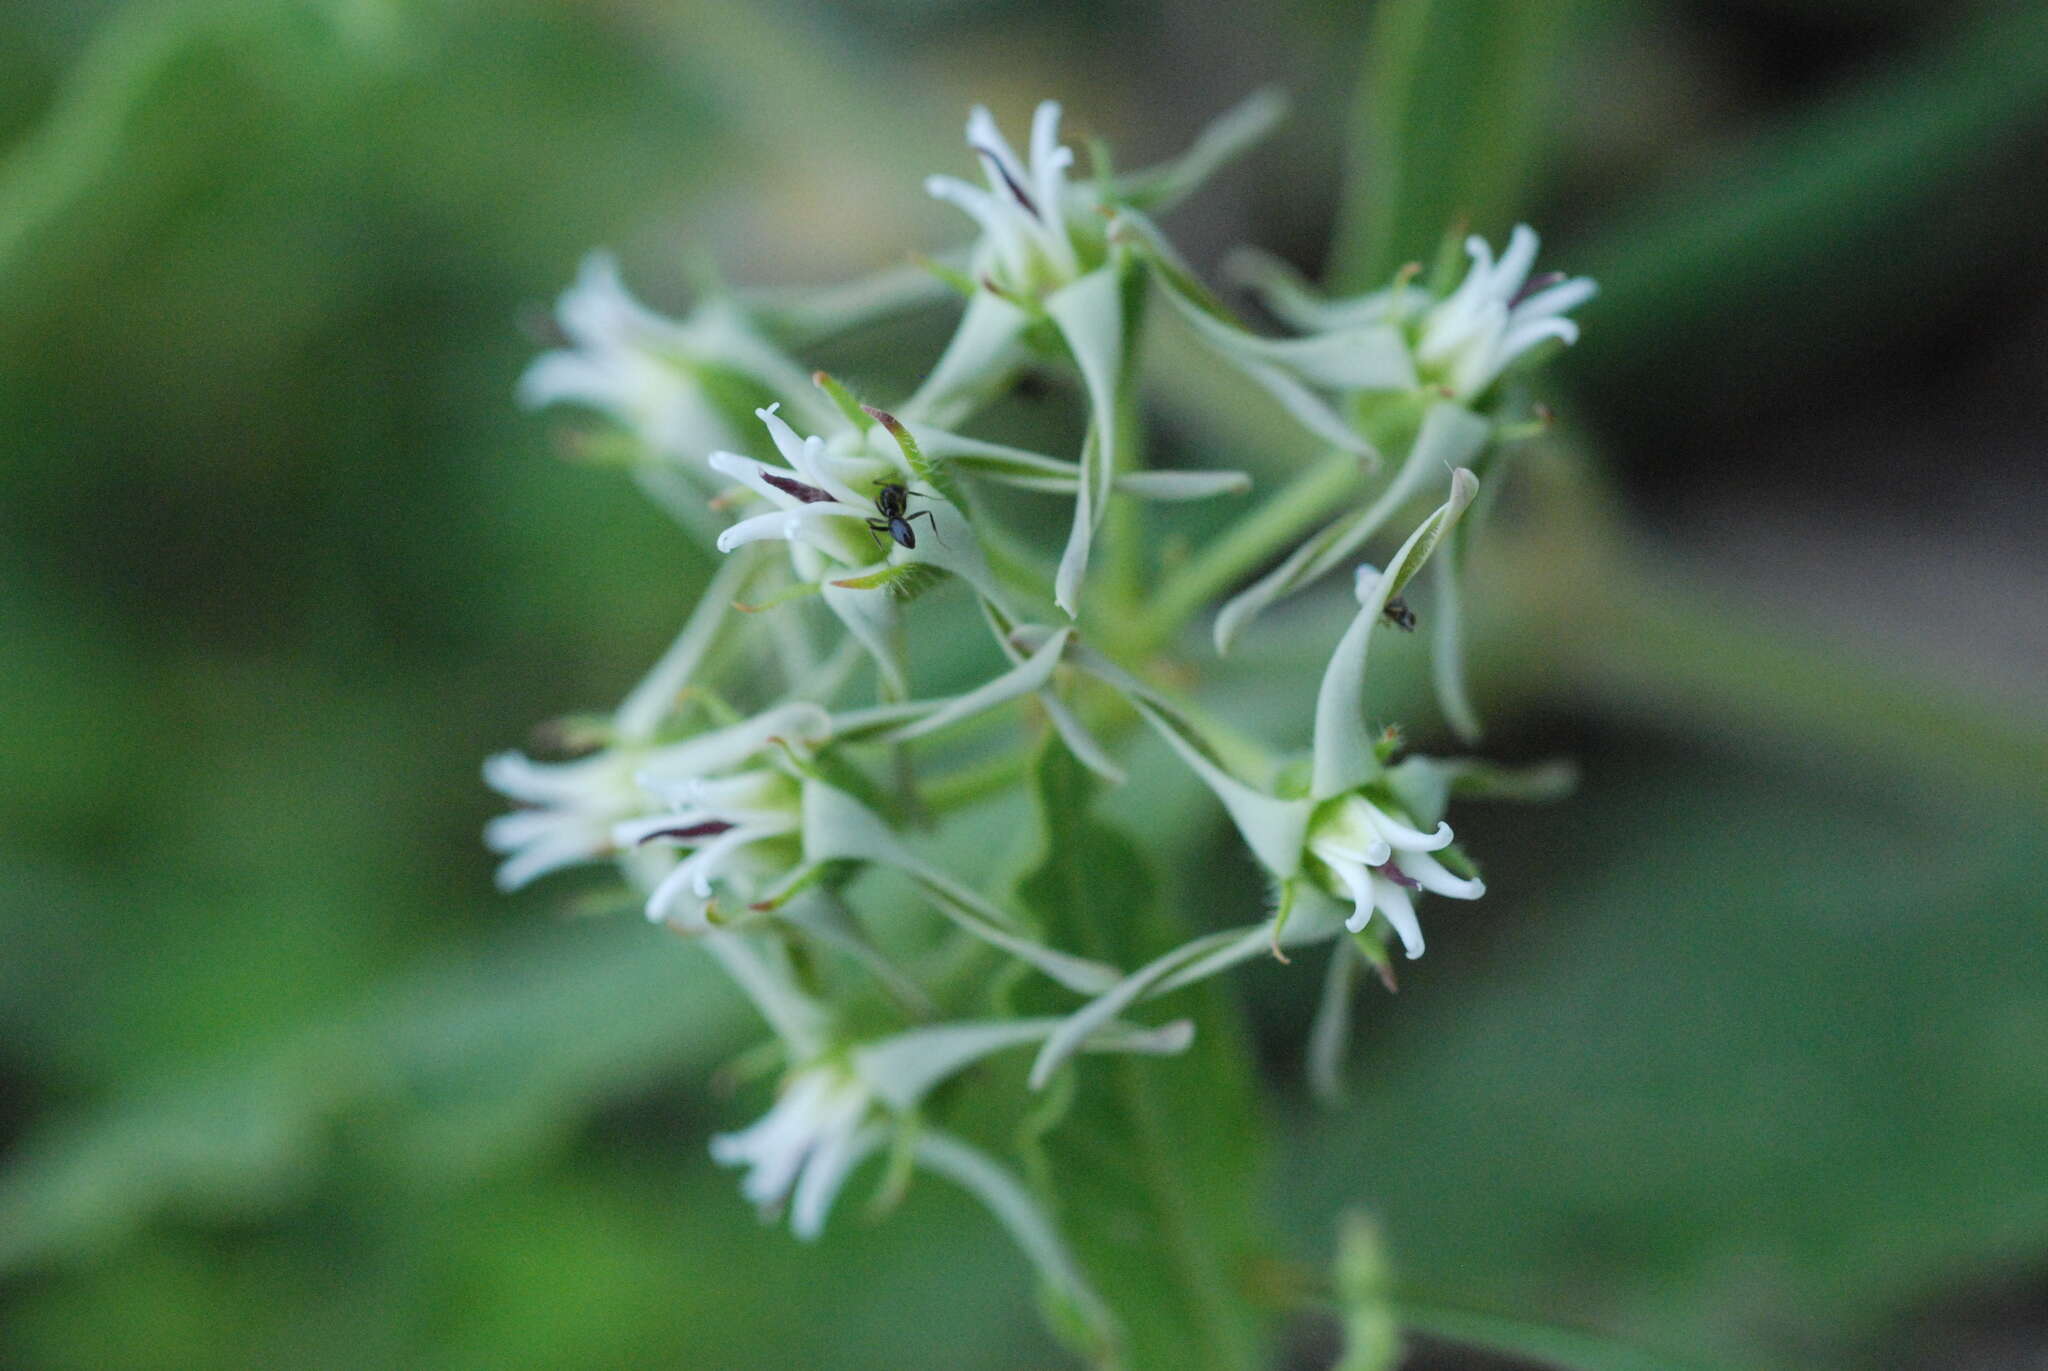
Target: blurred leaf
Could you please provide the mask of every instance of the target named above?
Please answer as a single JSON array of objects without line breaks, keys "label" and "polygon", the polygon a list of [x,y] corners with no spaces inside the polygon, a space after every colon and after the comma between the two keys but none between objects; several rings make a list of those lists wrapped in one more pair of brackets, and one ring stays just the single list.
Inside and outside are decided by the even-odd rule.
[{"label": "blurred leaf", "polygon": [[708,964],[635,927],[555,928],[521,946],[426,972],[350,1015],[268,1044],[247,1044],[212,1065],[31,1134],[0,1181],[0,1271],[71,1256],[117,1243],[165,1211],[214,1220],[264,1213],[296,1198],[325,1160],[333,1134],[353,1130],[392,1173],[429,1185],[490,1174],[572,1128],[597,1104],[674,1073],[701,1068],[738,1039],[743,1007]]},{"label": "blurred leaf", "polygon": [[1596,1334],[1473,1311],[1408,1302],[1400,1307],[1401,1318],[1409,1327],[1447,1339],[1501,1353],[1527,1358],[1570,1371],[1705,1371],[1705,1364],[1644,1351]]},{"label": "blurred leaf", "polygon": [[[1138,1371],[1248,1368],[1261,1363],[1261,1328],[1245,1292],[1245,1272],[1261,1246],[1255,1210],[1263,1143],[1245,1043],[1220,985],[1210,983],[1167,1003],[1168,1013],[1192,1013],[1198,1026],[1195,1044],[1183,1057],[1161,1061],[1115,1057],[1076,1063],[1073,1097],[1059,1124],[1040,1141],[1038,1159],[1062,1231],[1124,1327],[1128,1365]],[[1159,916],[1145,857],[1124,835],[1088,816],[1096,781],[1056,740],[1049,740],[1037,758],[1035,794],[1044,845],[1039,863],[1020,884],[1019,897],[1055,944],[1131,968],[1184,941],[1189,930]]]},{"label": "blurred leaf", "polygon": [[1840,347],[1844,321],[1921,310],[1937,279],[1981,266],[1957,235],[2030,243],[2035,235],[2025,203],[1980,203],[1978,192],[1994,186],[2017,192],[2048,128],[2048,7],[1994,4],[1955,7],[1948,37],[1714,160],[1703,173],[1623,217],[1573,257],[1573,268],[1599,279],[1603,292],[1574,364],[1696,391],[1700,375],[1680,357],[1753,367],[1795,360],[1816,344]]},{"label": "blurred leaf", "polygon": [[1318,1125],[1287,1188],[1301,1225],[1325,1223],[1331,1206],[1362,1194],[1382,1217],[1405,1276],[1418,1287],[1490,1307],[1541,1309],[1565,1292],[1589,1292],[1571,1313],[1648,1345],[1764,1360],[1775,1348],[1805,1347],[1804,1366],[1883,1326],[1907,1302],[2016,1254],[2048,1251],[2048,1199],[2038,1162],[2048,1151],[2048,1078],[2015,1065],[2048,1059],[2048,963],[2037,931],[2044,862],[2034,820],[1959,791],[1785,764],[1744,774],[1699,755],[1658,760],[1638,735],[1588,761],[1585,797],[1554,808],[1468,811],[1459,834],[1488,855],[1488,924],[1441,944],[1405,976],[1398,1005],[1368,1001],[1359,1039],[1369,1060],[1356,1113]]},{"label": "blurred leaf", "polygon": [[1351,136],[1351,150],[1327,280],[1336,291],[1369,289],[1384,284],[1403,262],[1430,260],[1446,233],[1459,226],[1496,239],[1512,225],[1533,180],[1545,135],[1554,125],[1547,112],[1560,70],[1575,0],[1532,0],[1512,5],[1480,0],[1387,0],[1377,8]]}]

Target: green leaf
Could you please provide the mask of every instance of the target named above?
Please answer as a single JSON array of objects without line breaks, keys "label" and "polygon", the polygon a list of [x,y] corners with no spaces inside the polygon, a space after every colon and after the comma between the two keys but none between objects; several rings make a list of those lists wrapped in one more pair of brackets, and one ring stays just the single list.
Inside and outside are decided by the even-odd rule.
[{"label": "green leaf", "polygon": [[192,1217],[267,1214],[301,1196],[329,1164],[337,1132],[401,1176],[443,1183],[488,1175],[566,1133],[597,1103],[667,1074],[704,1068],[738,1037],[743,1009],[704,960],[675,945],[614,926],[574,925],[524,935],[488,957],[467,956],[430,968],[347,1014],[213,1060],[184,1076],[113,1098],[101,1107],[44,1125],[21,1142],[0,1185],[0,1271],[105,1252],[166,1211]]},{"label": "green leaf", "polygon": [[1481,1312],[1405,1302],[1399,1308],[1401,1320],[1408,1327],[1446,1339],[1559,1367],[1564,1371],[1707,1371],[1709,1364],[1687,1359],[1682,1361],[1592,1333]]},{"label": "green leaf", "polygon": [[[1598,327],[1589,329],[1578,367],[1662,390],[1669,378],[1697,377],[1696,360],[1709,357],[1723,378],[1731,356],[1747,371],[1804,364],[1817,349],[1885,317],[1904,318],[1983,259],[1986,238],[2032,231],[1986,208],[1979,193],[2008,182],[2038,141],[2039,112],[2048,101],[2048,8],[1989,4],[1960,19],[1950,36],[1834,96],[1800,121],[1750,137],[1726,155],[1702,160],[1702,174],[1613,223],[1573,261],[1602,284]],[[1909,290],[1873,289],[1870,264],[1880,262],[1887,280],[1914,283]],[[1729,309],[1736,299],[1768,308],[1771,327],[1756,328],[1757,309]]]},{"label": "green leaf", "polygon": [[[1198,1036],[1185,1056],[1168,1061],[1109,1058],[1075,1063],[1071,1105],[1058,1125],[1040,1140],[1036,1160],[1060,1228],[1122,1326],[1122,1365],[1134,1370],[1221,1371],[1263,1364],[1260,1323],[1243,1289],[1243,1274],[1259,1247],[1252,1199],[1258,1190],[1263,1137],[1240,1027],[1220,985],[1210,982],[1172,1000],[1172,1011],[1194,1017]],[[1097,782],[1061,744],[1049,739],[1035,762],[1034,790],[1044,842],[1036,865],[1020,884],[1019,899],[1053,945],[1125,966],[1145,961],[1185,941],[1186,931],[1157,913],[1154,886],[1140,852],[1125,835],[1089,817]]]},{"label": "green leaf", "polygon": [[1561,65],[1573,0],[1533,0],[1511,5],[1478,0],[1387,0],[1379,9],[1370,39],[1370,62],[1355,118],[1350,168],[1330,265],[1330,286],[1341,291],[1383,285],[1404,262],[1427,260],[1453,225],[1496,238],[1511,225],[1533,179],[1545,134],[1554,122],[1543,117]]},{"label": "green leaf", "polygon": [[[1437,1302],[1511,1309],[1593,1309],[1630,1339],[1697,1358],[1789,1368],[1851,1365],[1896,1328],[1900,1313],[1957,1288],[1958,1272],[1997,1271],[2040,1250],[2048,1212],[2037,1160],[2048,1153],[2048,1079],[2013,1068],[2048,1054],[2048,1006],[2041,995],[2039,819],[1991,792],[1815,764],[1816,750],[1737,769],[1707,750],[1666,755],[1636,732],[1571,804],[1496,815],[1485,841],[1496,944],[1432,948],[1422,993],[1361,1005],[1372,1068],[1353,1077],[1358,1110],[1314,1123],[1284,1194],[1299,1228],[1323,1223],[1333,1204],[1367,1202],[1384,1222],[1407,1279]],[[1902,815],[1915,827],[1909,848],[1898,843]],[[1564,1366],[1659,1366],[1648,1359]],[[1755,1272],[1770,1271],[1768,1295],[1758,1299]]]}]

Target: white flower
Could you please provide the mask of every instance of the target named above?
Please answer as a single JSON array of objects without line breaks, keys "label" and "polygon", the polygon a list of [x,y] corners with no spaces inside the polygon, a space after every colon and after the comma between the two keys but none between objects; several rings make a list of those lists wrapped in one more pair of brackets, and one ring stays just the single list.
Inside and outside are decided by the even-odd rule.
[{"label": "white flower", "polygon": [[1460,286],[1422,315],[1414,349],[1423,379],[1442,385],[1458,399],[1470,399],[1482,394],[1512,363],[1547,339],[1576,342],[1579,326],[1565,315],[1594,296],[1598,287],[1589,278],[1566,278],[1560,273],[1530,278],[1539,238],[1526,224],[1514,227],[1506,250],[1496,264],[1486,240],[1474,234],[1464,244],[1473,262]]},{"label": "white flower", "polygon": [[[1029,1079],[1038,1088],[1088,1036],[1131,1005],[1220,973],[1262,952],[1334,939],[1341,930],[1363,931],[1376,911],[1400,934],[1409,957],[1421,955],[1423,943],[1409,891],[1418,887],[1461,898],[1478,898],[1484,886],[1456,876],[1434,855],[1452,842],[1451,828],[1432,813],[1433,832],[1415,822],[1426,803],[1442,804],[1449,786],[1429,782],[1426,770],[1411,780],[1388,769],[1364,720],[1364,686],[1369,644],[1391,597],[1422,567],[1474,498],[1478,480],[1462,468],[1453,474],[1449,499],[1411,532],[1384,574],[1362,567],[1356,581],[1360,610],[1332,656],[1318,693],[1308,793],[1274,784],[1281,768],[1197,730],[1187,712],[1144,682],[1087,648],[1072,649],[1075,662],[1125,692],[1143,718],[1215,794],[1280,892],[1279,910],[1269,920],[1200,936],[1153,959],[1073,1014],[1042,1048]],[[1354,903],[1349,919],[1339,919],[1322,890]]]},{"label": "white flower", "polygon": [[[965,129],[968,145],[982,161],[988,185],[985,190],[950,176],[931,176],[925,183],[928,193],[958,206],[979,222],[984,234],[974,267],[1008,295],[1032,300],[1082,274],[1082,245],[1076,242],[1073,224],[1087,213],[1087,203],[1066,181],[1073,153],[1058,142],[1059,103],[1046,100],[1037,107],[1032,124],[1029,164],[1018,157],[985,107],[975,106]],[[1101,236],[1098,228],[1092,250],[1099,257]]]},{"label": "white flower", "polygon": [[1281,320],[1308,336],[1297,340],[1249,340],[1249,335],[1216,339],[1265,356],[1311,384],[1329,385],[1342,379],[1308,363],[1321,354],[1288,358],[1277,350],[1324,340],[1345,339],[1347,353],[1379,355],[1391,343],[1408,355],[1405,365],[1385,365],[1380,379],[1348,388],[1367,391],[1432,388],[1464,404],[1476,400],[1514,363],[1546,340],[1577,341],[1578,325],[1565,315],[1598,293],[1594,281],[1551,273],[1530,277],[1539,239],[1528,225],[1516,225],[1498,263],[1485,240],[1474,234],[1464,244],[1472,264],[1457,288],[1441,299],[1403,280],[1386,289],[1343,299],[1324,299],[1281,262],[1253,251],[1239,252],[1232,261],[1233,270]]},{"label": "white flower", "polygon": [[502,890],[516,891],[541,876],[565,867],[604,858],[615,853],[613,825],[645,808],[646,798],[633,779],[647,756],[644,749],[617,746],[570,762],[544,764],[515,751],[496,754],[484,763],[486,783],[524,807],[491,819],[485,829],[485,845],[506,858],[495,875]]},{"label": "white flower", "polygon": [[1575,342],[1579,328],[1565,315],[1597,293],[1592,280],[1552,274],[1530,278],[1538,237],[1520,224],[1498,264],[1485,240],[1473,235],[1465,245],[1473,263],[1460,285],[1442,300],[1402,279],[1390,288],[1343,299],[1323,299],[1284,263],[1248,249],[1233,256],[1231,268],[1298,337],[1268,338],[1253,333],[1221,314],[1215,304],[1190,292],[1185,274],[1156,269],[1167,298],[1209,346],[1272,394],[1305,428],[1341,449],[1378,456],[1359,430],[1359,397],[1435,397],[1465,408],[1479,400],[1507,368],[1548,339]]},{"label": "white flower", "polygon": [[[701,523],[698,501],[704,481],[698,458],[707,450],[731,445],[736,440],[730,416],[709,381],[736,379],[773,394],[801,387],[806,372],[758,331],[739,305],[724,296],[708,297],[680,322],[650,310],[628,293],[612,255],[597,251],[584,259],[575,282],[558,299],[554,317],[569,345],[544,352],[529,365],[517,384],[520,403],[536,409],[560,403],[584,406],[609,417],[637,442],[645,459],[635,467],[651,495],[693,526]],[[688,482],[700,489],[694,493],[676,483]]]},{"label": "white flower", "polygon": [[[1028,161],[1018,157],[985,108],[975,107],[967,123],[967,142],[984,166],[986,190],[945,175],[927,178],[928,192],[965,210],[984,230],[971,260],[977,286],[943,355],[902,410],[906,418],[953,426],[993,393],[1016,370],[1027,331],[1037,319],[1047,321],[1066,345],[1089,396],[1092,432],[1075,467],[1073,523],[1054,578],[1054,601],[1071,616],[1077,615],[1092,542],[1125,463],[1119,459],[1117,411],[1134,330],[1126,284],[1133,253],[1118,245],[1105,211],[1135,226],[1142,222],[1141,206],[1168,204],[1185,194],[1224,161],[1264,135],[1280,115],[1278,98],[1260,94],[1220,120],[1177,163],[1108,185],[1070,185],[1071,151],[1058,143],[1060,105],[1041,102],[1033,118]],[[1162,239],[1146,224],[1143,235],[1157,252],[1167,252]]]},{"label": "white flower", "polygon": [[[787,1206],[792,1230],[799,1238],[813,1239],[821,1232],[833,1202],[852,1170],[886,1141],[890,1128],[909,1118],[935,1086],[975,1062],[1003,1050],[1041,1040],[1062,1027],[1064,1020],[1049,1018],[946,1022],[811,1056],[787,1076],[775,1103],[761,1119],[744,1130],[714,1136],[709,1147],[715,1162],[746,1168],[742,1194],[768,1216]],[[1182,1019],[1158,1028],[1139,1028],[1112,1021],[1099,1026],[1080,1046],[1085,1051],[1170,1055],[1183,1051],[1192,1040],[1192,1024]],[[749,976],[756,989],[781,984],[782,976]],[[795,992],[787,989],[774,993],[779,1000]]]},{"label": "white flower", "polygon": [[1349,931],[1362,932],[1377,911],[1399,935],[1409,958],[1422,956],[1424,943],[1410,891],[1426,890],[1453,898],[1476,899],[1484,893],[1483,881],[1456,877],[1434,854],[1454,841],[1449,824],[1441,822],[1428,834],[1393,812],[1395,806],[1384,797],[1378,804],[1361,790],[1335,799],[1320,812],[1309,829],[1308,851],[1324,869],[1331,892],[1352,899],[1355,910],[1345,923]]},{"label": "white flower", "polygon": [[870,1121],[874,1093],[844,1065],[827,1062],[801,1069],[789,1079],[774,1105],[759,1121],[742,1131],[715,1135],[710,1142],[711,1155],[719,1164],[747,1168],[740,1187],[746,1200],[770,1214],[791,1198],[791,1227],[798,1237],[810,1239],[821,1233],[831,1202],[849,1172],[865,1154],[863,1129]]},{"label": "white flower", "polygon": [[524,372],[517,387],[520,402],[531,409],[566,402],[587,406],[610,416],[655,452],[679,456],[727,441],[728,428],[707,399],[692,370],[697,341],[687,326],[646,309],[625,290],[615,258],[602,252],[589,255],[580,266],[576,282],[559,297],[555,318],[570,345],[543,353]]},{"label": "white flower", "polygon": [[642,770],[675,752],[654,743],[689,678],[697,672],[725,620],[729,603],[757,568],[735,560],[719,569],[673,643],[614,713],[610,728],[611,743],[602,750],[566,763],[538,762],[518,752],[503,752],[485,760],[485,782],[523,807],[489,821],[484,834],[487,847],[508,857],[495,877],[501,888],[513,891],[556,869],[618,855],[614,826],[647,810],[652,799],[636,779]]},{"label": "white flower", "polygon": [[753,718],[651,753],[634,778],[639,787],[669,807],[649,814],[643,801],[634,817],[615,823],[610,836],[619,848],[630,849],[655,841],[690,852],[653,886],[646,904],[648,919],[700,931],[712,925],[718,893],[723,887],[748,904],[764,898],[780,880],[802,866],[802,790],[781,754],[782,747],[800,751],[826,739],[831,720],[819,706],[799,702],[769,710]]},{"label": "white flower", "polygon": [[[829,449],[823,436],[800,437],[779,414],[779,403],[756,411],[788,466],[779,469],[726,450],[711,454],[710,468],[745,485],[772,506],[771,511],[741,520],[720,532],[716,543],[721,553],[760,540],[784,540],[823,555],[843,567],[861,568],[886,559],[887,546],[867,522],[877,516],[876,493],[883,482],[906,482],[909,471],[873,454]],[[825,570],[814,557],[801,560],[799,570],[806,580],[818,580]]]},{"label": "white flower", "polygon": [[[1005,601],[964,513],[933,481],[942,481],[909,426],[878,409],[856,410],[863,423],[833,421],[831,436],[800,436],[771,405],[756,412],[788,465],[772,466],[729,452],[712,453],[708,462],[714,470],[741,483],[772,508],[724,528],[716,542],[727,553],[755,542],[782,541],[789,545],[791,566],[800,585],[812,587],[877,664],[897,698],[907,693],[896,629],[896,595],[920,564],[958,575],[987,603],[1000,607]],[[919,432],[952,452],[974,452],[978,460],[1014,466],[1016,457],[1037,457],[920,426]],[[885,488],[900,487],[908,514],[893,528],[878,504]],[[837,390],[836,384],[819,374],[819,386]]]}]

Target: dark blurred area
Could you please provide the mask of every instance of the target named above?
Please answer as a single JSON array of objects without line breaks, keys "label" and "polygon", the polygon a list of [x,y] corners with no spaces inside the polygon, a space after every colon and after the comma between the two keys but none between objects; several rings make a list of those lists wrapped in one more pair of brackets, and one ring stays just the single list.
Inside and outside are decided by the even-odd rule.
[{"label": "dark blurred area", "polygon": [[[0,1363],[27,1368],[334,1366],[1040,1367],[1064,1363],[1036,1322],[1025,1267],[977,1210],[936,1184],[873,1225],[853,1205],[815,1247],[755,1221],[702,1142],[741,1114],[705,1082],[750,1036],[731,992],[639,922],[572,919],[564,886],[499,897],[477,833],[496,807],[476,768],[546,719],[615,702],[675,631],[710,563],[618,474],[559,459],[555,418],[517,412],[511,386],[536,347],[518,328],[603,244],[652,303],[680,311],[702,258],[747,287],[830,283],[957,240],[957,223],[918,188],[927,170],[967,171],[959,123],[977,99],[1008,120],[1050,95],[1131,166],[1176,152],[1207,118],[1266,83],[1294,99],[1282,132],[1169,221],[1198,268],[1251,241],[1317,273],[1339,229],[1371,8],[1339,3],[442,3],[113,4],[18,0],[0,15],[0,1033]],[[1493,893],[1440,921],[1400,997],[1367,1002],[1353,1107],[1313,1111],[1294,1073],[1313,985],[1264,966],[1240,984],[1286,1131],[1269,1205],[1289,1256],[1321,1264],[1340,1208],[1372,1208],[1414,1285],[1733,1365],[2011,1371],[2048,1366],[2048,963],[2044,950],[2048,455],[2048,13],[2037,5],[1637,0],[1541,6],[1556,37],[1513,214],[1543,229],[1545,261],[1601,280],[1582,341],[1556,368],[1561,445],[1619,497],[1631,549],[1738,650],[1754,697],[1633,665],[1535,671],[1550,624],[1479,681],[1507,755],[1577,755],[1586,783],[1557,807],[1480,809],[1461,827]],[[851,374],[903,378],[943,339],[937,319],[841,343]],[[1249,870],[1191,856],[1170,887],[1192,903],[1264,898]],[[1329,1366],[1337,1350],[1309,1319],[1290,1329],[1288,1366]],[[1430,1342],[1415,1369],[1508,1367]],[[1255,678],[1218,679],[1257,717]]]}]

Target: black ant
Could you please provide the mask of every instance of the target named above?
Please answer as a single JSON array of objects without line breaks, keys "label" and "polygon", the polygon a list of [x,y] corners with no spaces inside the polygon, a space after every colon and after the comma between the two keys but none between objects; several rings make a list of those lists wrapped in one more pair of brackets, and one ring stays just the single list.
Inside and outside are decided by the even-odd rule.
[{"label": "black ant", "polygon": [[1417,618],[1401,596],[1396,596],[1387,601],[1382,611],[1384,619],[1391,625],[1405,632],[1412,632],[1416,626]]},{"label": "black ant", "polygon": [[879,547],[878,533],[885,533],[905,549],[914,549],[917,543],[909,522],[918,517],[927,518],[936,537],[937,522],[929,509],[906,515],[907,499],[914,495],[920,498],[932,498],[919,492],[910,491],[902,484],[886,483],[879,486],[876,497],[876,505],[881,517],[866,520],[871,536]]}]

